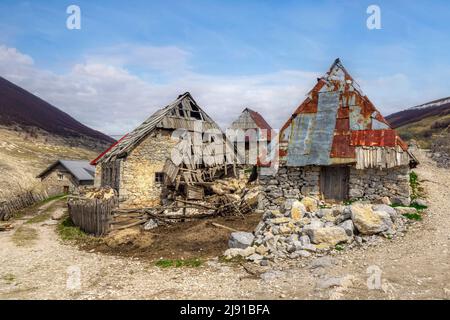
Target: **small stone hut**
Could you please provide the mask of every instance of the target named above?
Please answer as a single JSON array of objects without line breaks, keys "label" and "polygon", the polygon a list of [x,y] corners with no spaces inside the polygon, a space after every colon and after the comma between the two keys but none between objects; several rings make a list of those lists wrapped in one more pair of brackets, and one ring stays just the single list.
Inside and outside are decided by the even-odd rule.
[{"label": "small stone hut", "polygon": [[[189,92],[180,95],[174,102],[157,111],[133,131],[122,138],[90,163],[96,166],[95,187],[111,187],[118,192],[120,207],[150,207],[160,205],[166,198],[166,179],[174,181],[176,175],[180,174],[187,179],[190,173],[194,172],[198,168],[195,164],[191,167],[182,171],[170,161],[172,157],[171,152],[180,141],[172,136],[175,130],[179,129],[193,135],[200,123],[202,131],[218,131],[223,137],[223,132],[219,127],[194,100]],[[218,162],[224,163],[223,159],[224,147],[222,153]],[[206,151],[201,148],[200,153]],[[217,165],[213,162],[209,166]]]},{"label": "small stone hut", "polygon": [[95,166],[90,165],[89,161],[77,160],[57,160],[37,176],[45,187],[49,194],[56,194],[71,193],[80,186],[87,186],[95,184],[94,183]]},{"label": "small stone hut", "polygon": [[277,207],[287,199],[295,199],[302,195],[312,195],[331,202],[339,202],[351,199],[379,200],[384,197],[388,197],[394,202],[409,204],[410,198],[409,171],[417,164],[417,160],[408,150],[406,145],[365,95],[337,58],[326,74],[320,78],[305,100],[295,111],[281,129],[279,135],[279,170],[275,176],[261,176],[260,181],[264,185],[269,206]]}]

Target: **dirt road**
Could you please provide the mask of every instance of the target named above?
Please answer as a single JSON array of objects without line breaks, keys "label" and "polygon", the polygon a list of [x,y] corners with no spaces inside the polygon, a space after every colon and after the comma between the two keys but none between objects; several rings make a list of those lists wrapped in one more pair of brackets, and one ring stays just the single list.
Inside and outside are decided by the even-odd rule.
[{"label": "dirt road", "polygon": [[[332,261],[322,260],[311,269],[312,260],[301,260],[294,263],[280,265],[264,270],[253,268],[246,270],[240,265],[211,260],[201,267],[193,268],[160,268],[148,261],[136,258],[113,256],[79,250],[74,246],[61,242],[56,233],[51,219],[35,223],[26,223],[31,217],[16,221],[14,230],[0,233],[0,299],[166,299],[170,298],[211,299],[416,299],[450,299],[450,171],[438,168],[420,152],[419,157],[421,164],[416,170],[428,195],[429,210],[423,221],[414,224],[402,239],[384,240],[380,244],[364,249],[356,249],[339,253]],[[14,234],[21,226],[33,229],[31,239],[19,244]]]}]

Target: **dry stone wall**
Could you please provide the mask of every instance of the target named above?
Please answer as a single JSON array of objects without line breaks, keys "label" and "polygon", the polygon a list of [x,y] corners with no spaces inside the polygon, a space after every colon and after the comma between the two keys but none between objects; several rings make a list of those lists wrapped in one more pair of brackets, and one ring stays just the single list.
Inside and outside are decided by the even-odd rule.
[{"label": "dry stone wall", "polygon": [[349,199],[364,199],[376,201],[387,196],[392,202],[406,205],[410,205],[410,193],[409,174],[410,170],[408,166],[404,166],[385,170],[372,169],[358,170],[352,167],[350,173]]},{"label": "dry stone wall", "polygon": [[260,199],[259,208],[261,209],[278,210],[290,210],[293,202],[299,199],[301,195],[310,195],[319,196],[319,187],[320,167],[307,166],[309,167],[280,167],[275,176],[267,175],[268,176],[260,175],[259,180],[263,192]]},{"label": "dry stone wall", "polygon": [[142,141],[122,162],[120,166],[120,176],[119,199],[121,207],[133,207],[154,206],[160,204],[161,198],[163,191],[163,184],[155,182],[155,172],[162,172],[166,159],[170,157],[171,150],[175,146],[176,141],[171,139],[171,131],[165,130],[157,130]]}]

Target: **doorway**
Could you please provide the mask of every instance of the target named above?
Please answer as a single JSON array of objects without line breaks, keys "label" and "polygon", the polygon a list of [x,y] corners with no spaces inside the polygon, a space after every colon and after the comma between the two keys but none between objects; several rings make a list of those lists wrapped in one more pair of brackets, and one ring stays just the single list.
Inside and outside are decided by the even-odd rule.
[{"label": "doorway", "polygon": [[328,166],[321,168],[320,181],[320,191],[326,201],[339,202],[344,201],[348,199],[349,187],[349,182],[350,170],[348,166]]}]

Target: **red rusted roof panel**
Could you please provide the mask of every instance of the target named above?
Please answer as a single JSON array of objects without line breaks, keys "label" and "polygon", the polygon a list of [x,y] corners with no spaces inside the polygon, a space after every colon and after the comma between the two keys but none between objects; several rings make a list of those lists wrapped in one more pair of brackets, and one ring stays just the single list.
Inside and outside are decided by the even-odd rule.
[{"label": "red rusted roof panel", "polygon": [[126,137],[128,136],[128,133],[114,143],[107,149],[103,152],[95,159],[90,162],[91,165],[96,165],[98,161],[112,149]]},{"label": "red rusted roof panel", "polygon": [[369,130],[351,131],[351,145],[356,146],[368,146],[395,147],[396,145],[397,136],[395,131],[391,129],[387,129],[385,130]]},{"label": "red rusted roof panel", "polygon": [[349,135],[335,135],[333,139],[332,147],[331,152],[330,154],[331,158],[356,158],[355,147],[350,144],[351,136]]}]

